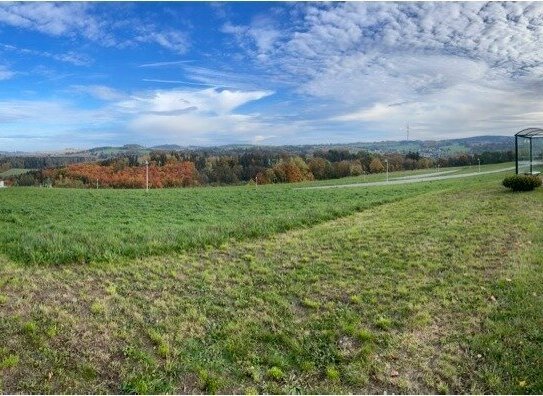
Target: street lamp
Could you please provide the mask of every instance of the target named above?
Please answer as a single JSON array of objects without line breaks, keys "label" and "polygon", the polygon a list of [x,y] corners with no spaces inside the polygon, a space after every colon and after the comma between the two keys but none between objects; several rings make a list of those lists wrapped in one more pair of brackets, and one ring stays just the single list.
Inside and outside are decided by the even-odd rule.
[{"label": "street lamp", "polygon": [[146,171],[146,192],[150,191],[149,190],[149,164],[147,160],[145,161]]},{"label": "street lamp", "polygon": [[386,167],[386,180],[388,183],[389,179],[389,174],[388,176],[389,168],[389,163],[388,159],[385,159]]}]

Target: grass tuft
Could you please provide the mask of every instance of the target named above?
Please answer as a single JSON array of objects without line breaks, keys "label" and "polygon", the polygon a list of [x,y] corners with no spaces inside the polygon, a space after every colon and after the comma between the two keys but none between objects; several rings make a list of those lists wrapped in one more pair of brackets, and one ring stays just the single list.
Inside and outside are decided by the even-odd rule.
[{"label": "grass tuft", "polygon": [[392,322],[389,318],[381,317],[376,320],[375,325],[378,328],[382,330],[387,330],[391,328],[392,326]]},{"label": "grass tuft", "polygon": [[326,368],[326,378],[331,381],[335,382],[339,381],[340,377],[340,373],[338,369],[337,368],[333,366],[330,366]]},{"label": "grass tuft", "polygon": [[0,369],[7,369],[15,367],[19,362],[19,358],[18,356],[14,354],[10,354],[0,360]]},{"label": "grass tuft", "polygon": [[96,314],[94,315],[99,315],[105,312],[105,306],[100,301],[96,301],[91,304],[90,309],[91,313]]},{"label": "grass tuft", "polygon": [[267,374],[268,378],[272,379],[277,381],[283,379],[284,375],[283,371],[279,368],[275,366],[268,369]]}]

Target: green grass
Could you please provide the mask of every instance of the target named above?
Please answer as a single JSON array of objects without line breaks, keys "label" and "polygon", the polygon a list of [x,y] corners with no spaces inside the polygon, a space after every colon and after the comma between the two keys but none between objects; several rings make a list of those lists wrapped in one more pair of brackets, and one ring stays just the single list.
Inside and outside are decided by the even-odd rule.
[{"label": "green grass", "polygon": [[97,190],[22,188],[10,188],[0,191],[2,202],[0,209],[0,253],[15,261],[30,264],[88,263],[93,261],[112,262],[121,258],[134,258],[182,251],[209,246],[217,247],[232,240],[260,237],[316,224],[344,216],[378,205],[453,186],[459,182],[445,181],[413,185],[393,186],[325,191],[296,190],[297,185],[241,186],[237,187],[153,190],[146,193],[142,190]]},{"label": "green grass", "polygon": [[0,172],[0,177],[7,178],[7,177],[16,176],[32,171],[34,169],[15,168],[13,168],[3,172]]},{"label": "green grass", "polygon": [[[6,297],[0,306],[0,393],[464,393],[543,393],[541,365],[543,273],[542,260],[543,189],[523,194],[510,193],[500,186],[501,174],[478,178],[432,183],[402,195],[393,186],[372,190],[391,199],[371,201],[371,205],[334,214],[335,220],[318,219],[285,232],[274,231],[264,236],[243,234],[242,240],[136,259],[121,257],[111,262],[93,262],[87,265],[27,265],[0,257],[0,294]],[[263,193],[278,199],[266,211],[281,217],[280,196],[306,198],[304,205],[283,208],[289,217],[308,208],[355,207],[361,197],[344,195],[335,189],[336,201],[324,194],[308,197],[283,186],[257,190],[238,188],[165,191],[155,192],[171,205],[177,192],[191,208],[190,194],[206,199],[207,208],[225,202],[213,195],[220,191],[224,201],[240,195],[236,204],[251,210],[251,195],[261,205]],[[111,191],[112,197],[123,195],[130,202],[146,202],[128,192]],[[70,190],[53,190],[55,197],[65,198]]]},{"label": "green grass", "polygon": [[[443,175],[457,175],[476,172],[478,171],[478,165],[471,165],[473,166],[456,167],[440,168],[439,171],[435,168],[389,172],[389,180],[393,180],[396,178],[418,176],[433,175],[440,172],[455,171],[454,173],[446,173]],[[307,182],[297,183],[297,187],[304,186],[338,185],[359,183],[380,182],[386,181],[386,172],[381,173],[372,174],[348,177],[337,179],[322,180]],[[515,165],[513,161],[510,163],[503,163],[497,164],[481,165],[481,172],[497,170],[511,167]]]},{"label": "green grass", "polygon": [[[517,251],[514,257],[514,265],[504,270],[501,278],[490,287],[489,292],[493,295],[494,309],[484,320],[481,332],[474,335],[471,340],[472,355],[480,355],[480,364],[476,379],[486,385],[483,390],[488,393],[512,393],[519,394],[532,393],[539,394],[543,393],[543,376],[541,368],[543,367],[543,286],[543,238],[541,233],[540,224],[527,220],[525,227],[529,229],[532,237],[518,242]],[[533,210],[539,210],[536,206]]]}]

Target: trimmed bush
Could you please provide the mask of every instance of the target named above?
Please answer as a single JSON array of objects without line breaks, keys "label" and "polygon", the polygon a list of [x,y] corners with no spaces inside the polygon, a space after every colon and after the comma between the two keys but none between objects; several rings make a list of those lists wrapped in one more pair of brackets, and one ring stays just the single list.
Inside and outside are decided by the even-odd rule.
[{"label": "trimmed bush", "polygon": [[540,177],[535,175],[512,175],[514,176],[509,176],[504,179],[502,183],[505,187],[512,189],[514,191],[531,191],[538,187],[542,185],[542,181]]}]

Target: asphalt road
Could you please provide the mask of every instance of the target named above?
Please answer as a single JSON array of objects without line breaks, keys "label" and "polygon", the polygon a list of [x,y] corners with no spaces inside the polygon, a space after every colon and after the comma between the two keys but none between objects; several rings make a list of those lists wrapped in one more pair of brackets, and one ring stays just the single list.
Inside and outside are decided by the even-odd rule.
[{"label": "asphalt road", "polygon": [[454,169],[456,170],[449,170],[420,175],[413,175],[400,177],[396,177],[389,179],[392,180],[402,180],[415,179],[425,177],[431,177],[444,175],[457,172],[460,170],[458,169]]}]

